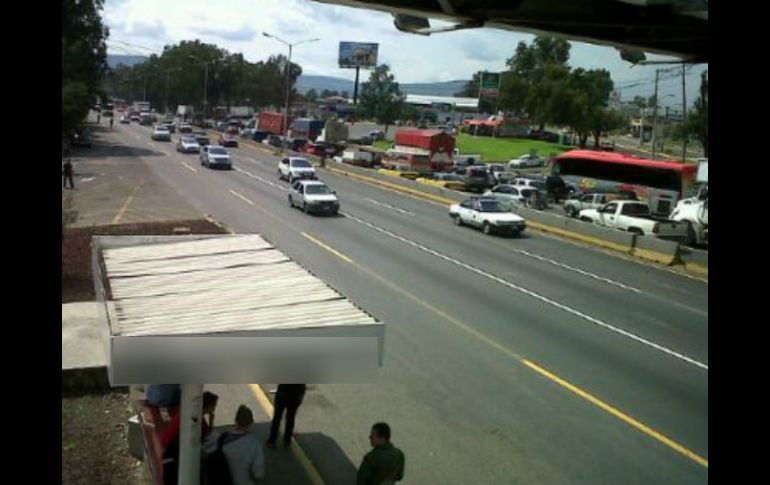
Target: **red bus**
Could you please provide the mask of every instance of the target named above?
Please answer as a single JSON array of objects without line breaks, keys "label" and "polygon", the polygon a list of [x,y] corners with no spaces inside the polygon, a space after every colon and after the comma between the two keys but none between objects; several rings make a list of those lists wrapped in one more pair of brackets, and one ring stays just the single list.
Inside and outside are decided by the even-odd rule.
[{"label": "red bus", "polygon": [[627,191],[634,192],[640,200],[645,200],[653,213],[667,215],[674,209],[677,201],[691,194],[698,166],[674,162],[650,160],[622,153],[586,150],[572,150],[558,156],[550,162],[552,175],[558,175],[565,181],[579,187],[581,191]]}]

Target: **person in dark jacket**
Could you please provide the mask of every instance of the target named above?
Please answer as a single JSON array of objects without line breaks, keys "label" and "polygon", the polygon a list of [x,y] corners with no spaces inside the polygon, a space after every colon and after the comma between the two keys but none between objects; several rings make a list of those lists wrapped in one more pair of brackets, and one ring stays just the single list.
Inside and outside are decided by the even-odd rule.
[{"label": "person in dark jacket", "polygon": [[357,473],[357,485],[391,485],[403,479],[405,460],[404,453],[390,442],[390,426],[386,423],[381,422],[373,425],[369,438],[373,449],[366,454]]},{"label": "person in dark jacket", "polygon": [[292,439],[296,413],[303,400],[306,389],[306,384],[280,384],[277,389],[274,405],[274,413],[271,426],[270,435],[266,443],[268,447],[275,447],[283,414],[286,410],[286,422],[283,442],[285,447],[289,447]]},{"label": "person in dark jacket", "polygon": [[72,164],[71,159],[67,159],[67,160],[63,166],[62,177],[63,175],[63,188],[67,188],[67,181],[69,181],[71,189],[74,189],[73,173],[74,173]]}]

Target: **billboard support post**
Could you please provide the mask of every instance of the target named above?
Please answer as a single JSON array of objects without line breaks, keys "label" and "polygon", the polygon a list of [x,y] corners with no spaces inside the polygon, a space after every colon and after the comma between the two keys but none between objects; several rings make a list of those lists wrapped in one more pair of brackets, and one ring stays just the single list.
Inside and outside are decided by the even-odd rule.
[{"label": "billboard support post", "polygon": [[360,66],[356,66],[356,74],[354,88],[353,104],[356,105],[357,103],[359,81],[359,78]]}]

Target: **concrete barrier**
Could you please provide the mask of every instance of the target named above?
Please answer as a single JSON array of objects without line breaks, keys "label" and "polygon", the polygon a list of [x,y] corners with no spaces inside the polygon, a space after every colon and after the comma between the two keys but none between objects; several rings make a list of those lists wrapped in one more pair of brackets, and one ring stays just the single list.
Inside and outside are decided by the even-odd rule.
[{"label": "concrete barrier", "polygon": [[678,261],[680,246],[678,242],[663,240],[658,238],[646,236],[637,236],[634,245],[633,254],[638,257],[661,264],[667,265],[671,265]]},{"label": "concrete barrier", "polygon": [[680,258],[683,262],[687,270],[706,276],[708,275],[708,251],[699,250],[691,248],[681,248],[680,253]]}]

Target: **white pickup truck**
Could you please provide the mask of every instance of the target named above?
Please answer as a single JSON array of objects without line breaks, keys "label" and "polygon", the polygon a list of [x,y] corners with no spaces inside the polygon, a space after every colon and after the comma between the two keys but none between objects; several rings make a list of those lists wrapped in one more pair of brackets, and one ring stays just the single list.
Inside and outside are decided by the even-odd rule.
[{"label": "white pickup truck", "polygon": [[596,209],[585,209],[579,212],[579,220],[590,222],[645,236],[650,236],[683,242],[687,239],[687,225],[683,223],[660,218],[655,218],[650,215],[650,210],[647,204],[643,202],[625,200],[627,201],[614,201],[606,204]]}]

